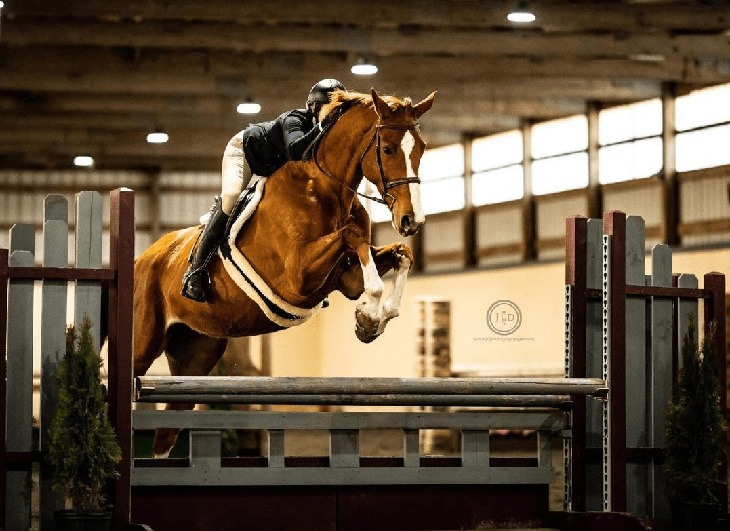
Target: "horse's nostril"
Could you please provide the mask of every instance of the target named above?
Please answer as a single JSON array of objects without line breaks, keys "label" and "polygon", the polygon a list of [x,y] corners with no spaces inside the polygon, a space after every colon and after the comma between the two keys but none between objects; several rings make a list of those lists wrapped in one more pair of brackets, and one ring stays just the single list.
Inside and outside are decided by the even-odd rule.
[{"label": "horse's nostril", "polygon": [[409,228],[410,227],[412,222],[412,218],[408,215],[404,215],[402,218],[401,222],[401,226],[405,228]]}]

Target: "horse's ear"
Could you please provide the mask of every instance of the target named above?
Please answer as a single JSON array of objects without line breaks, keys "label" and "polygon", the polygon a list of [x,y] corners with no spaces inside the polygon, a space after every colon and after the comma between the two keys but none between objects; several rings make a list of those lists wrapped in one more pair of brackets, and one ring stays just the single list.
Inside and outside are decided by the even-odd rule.
[{"label": "horse's ear", "polygon": [[377,93],[374,88],[371,88],[371,93],[373,102],[375,106],[375,109],[381,120],[385,120],[391,115],[392,111],[390,107]]},{"label": "horse's ear", "polygon": [[434,91],[430,95],[420,102],[414,106],[414,110],[415,118],[417,119],[421,116],[431,108],[437,93],[438,92]]}]

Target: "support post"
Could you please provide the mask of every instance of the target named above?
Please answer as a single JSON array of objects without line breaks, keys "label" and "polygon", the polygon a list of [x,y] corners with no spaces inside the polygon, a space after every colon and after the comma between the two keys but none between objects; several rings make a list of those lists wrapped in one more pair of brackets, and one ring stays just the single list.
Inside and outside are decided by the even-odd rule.
[{"label": "support post", "polygon": [[133,324],[133,275],[135,226],[134,221],[134,195],[131,189],[118,189],[111,192],[110,225],[110,269],[116,272],[116,279],[110,282],[109,293],[109,331],[108,342],[109,372],[109,417],[115,429],[121,450],[121,460],[118,466],[119,477],[115,485],[114,500],[114,529],[120,531],[127,528],[130,519],[131,467],[132,452],[131,427],[132,375],[133,346],[132,342]]},{"label": "support post", "polygon": [[607,468],[604,472],[604,483],[608,490],[604,494],[604,509],[617,512],[626,512],[626,365],[625,354],[626,324],[625,320],[626,286],[626,215],[620,212],[609,212],[604,215],[604,233],[609,237],[607,243],[609,260],[605,267],[604,275],[608,278],[608,289],[603,298],[610,301],[606,309],[608,322],[606,327],[611,330],[605,345],[609,359],[607,382],[610,389],[608,404],[607,449]]},{"label": "support post", "polygon": [[[565,283],[570,293],[566,293],[566,332],[565,377],[586,377],[586,367],[587,325],[586,320],[588,301],[587,278],[587,218],[574,217],[566,219],[566,274]],[[585,454],[586,442],[586,397],[576,397],[572,408],[570,424],[573,430],[572,438],[565,439],[565,466],[566,484],[565,509],[582,512],[586,510],[586,458]]]},{"label": "support post", "polygon": [[[726,426],[728,422],[727,397],[727,355],[726,348],[727,342],[725,296],[725,277],[722,273],[712,272],[704,275],[704,289],[712,292],[712,296],[704,300],[705,323],[706,327],[714,320],[715,324],[714,350],[720,389],[718,389],[722,414]],[[722,444],[724,452],[719,473],[720,477],[719,488],[719,498],[721,505],[721,513],[726,514],[728,510],[728,487],[727,483],[728,463],[728,443],[726,434],[726,439]]]}]

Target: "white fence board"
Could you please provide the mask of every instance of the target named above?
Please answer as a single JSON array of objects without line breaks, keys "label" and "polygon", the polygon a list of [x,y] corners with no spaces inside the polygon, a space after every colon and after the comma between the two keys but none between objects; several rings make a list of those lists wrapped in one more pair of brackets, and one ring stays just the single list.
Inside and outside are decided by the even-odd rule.
[{"label": "white fence board", "polygon": [[[33,359],[33,280],[10,280],[8,291],[8,305],[14,309],[8,316],[8,330],[14,332],[7,337],[7,364],[6,391],[8,397],[13,397],[13,407],[8,408],[6,421],[7,425],[6,450],[12,452],[30,452],[32,448]],[[6,496],[5,505],[7,529],[30,529],[31,521],[31,500],[32,480],[30,468],[26,470],[7,471]],[[34,258],[32,252],[20,248],[25,244],[29,247],[34,247],[35,238],[32,234],[32,227],[16,225],[11,231],[10,240],[14,251],[9,258],[9,265],[17,267],[30,267],[34,265]]]}]

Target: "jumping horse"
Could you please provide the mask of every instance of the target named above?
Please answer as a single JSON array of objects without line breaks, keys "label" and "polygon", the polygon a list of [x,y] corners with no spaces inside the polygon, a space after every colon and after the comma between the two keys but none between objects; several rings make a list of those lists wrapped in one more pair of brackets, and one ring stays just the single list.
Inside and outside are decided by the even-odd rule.
[{"label": "jumping horse", "polygon": [[[331,292],[338,291],[350,300],[362,299],[355,309],[356,335],[362,342],[370,342],[382,333],[388,321],[397,315],[407,275],[414,259],[411,249],[401,242],[379,247],[371,246],[370,219],[356,192],[363,177],[374,185],[392,214],[392,225],[402,236],[414,235],[425,221],[420,201],[418,169],[425,146],[419,131],[418,120],[432,106],[436,92],[414,105],[409,99],[378,95],[374,89],[370,95],[341,91],[333,92],[328,108],[328,124],[304,161],[287,163],[262,184],[262,195],[256,210],[208,267],[213,281],[208,303],[193,302],[181,295],[181,281],[188,264],[188,257],[203,227],[191,227],[167,234],[151,245],[135,262],[134,307],[134,374],[143,376],[156,358],[165,352],[172,375],[207,375],[223,355],[228,338],[269,333],[304,321],[320,307]],[[177,429],[157,429],[153,450],[156,456],[166,456],[177,438]],[[225,256],[232,254],[242,255],[250,269],[243,282]],[[394,270],[392,290],[385,298],[382,275]],[[168,409],[192,409],[194,404],[167,404]]]}]

